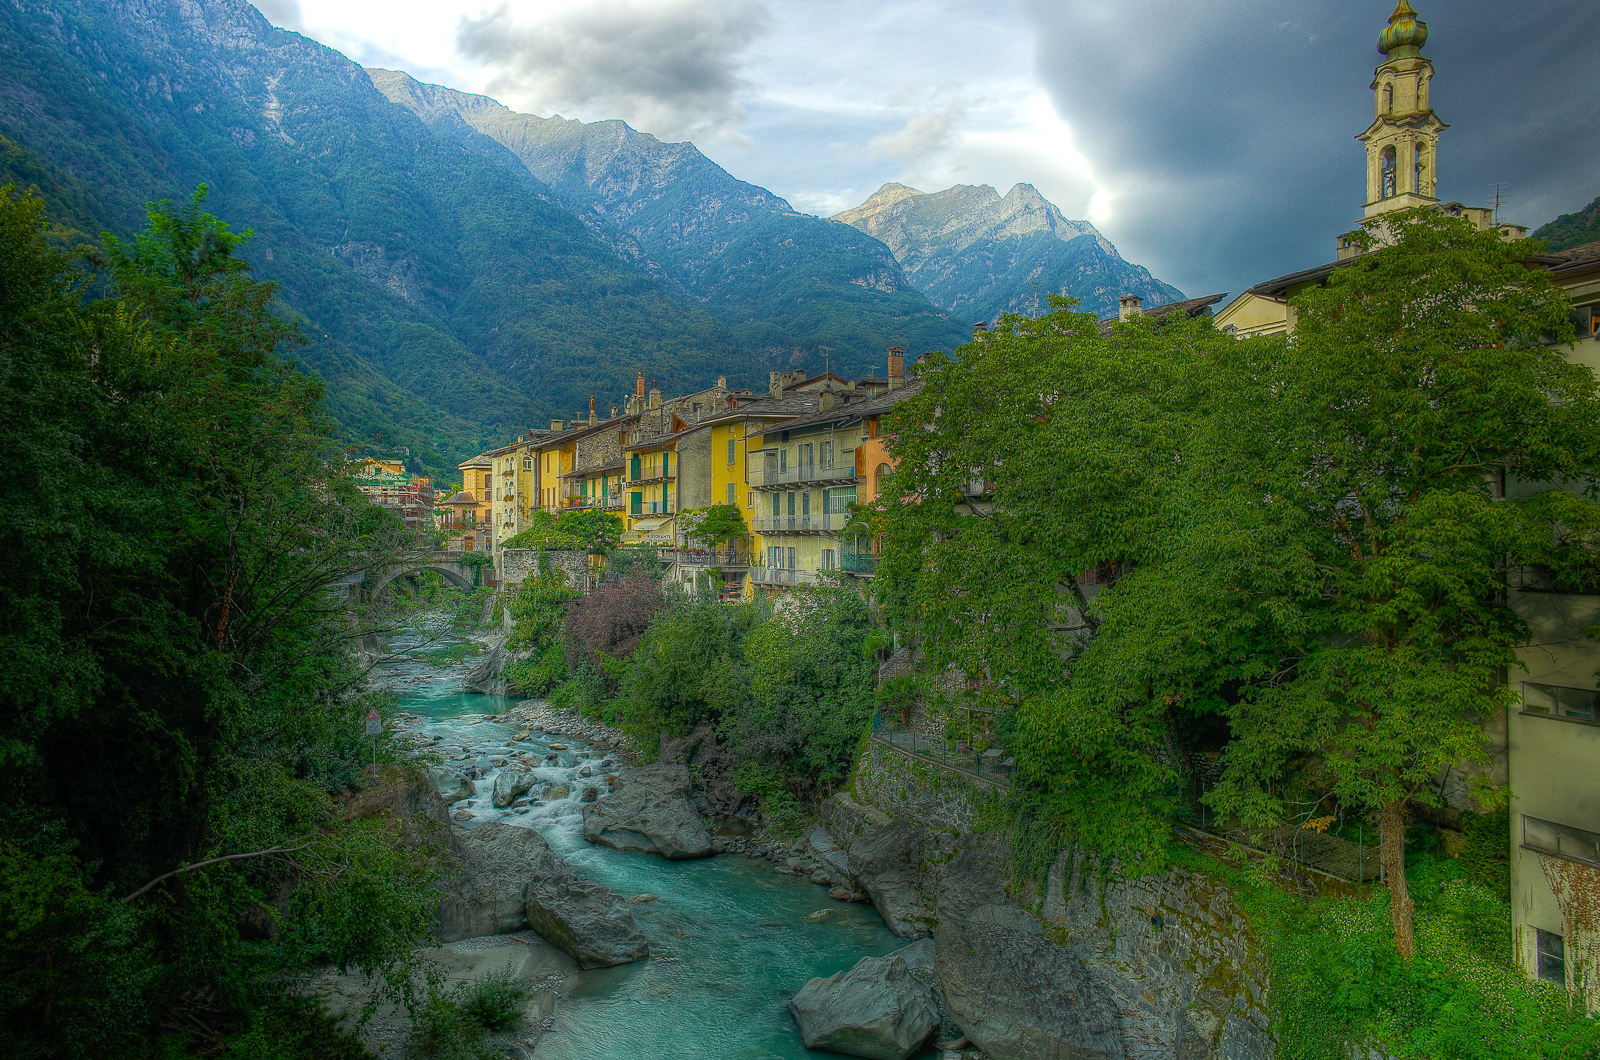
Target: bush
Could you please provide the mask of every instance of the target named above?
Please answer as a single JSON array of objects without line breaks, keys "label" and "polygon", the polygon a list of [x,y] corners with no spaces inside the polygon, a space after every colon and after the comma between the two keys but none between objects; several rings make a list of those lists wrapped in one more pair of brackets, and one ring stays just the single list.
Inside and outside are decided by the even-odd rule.
[{"label": "bush", "polygon": [[654,740],[663,732],[681,736],[702,721],[718,721],[718,707],[727,701],[729,681],[737,683],[732,656],[738,652],[739,629],[735,614],[742,605],[723,605],[711,597],[679,597],[668,607],[658,612],[631,655],[614,710],[620,724],[640,740]]},{"label": "bush", "polygon": [[659,583],[640,570],[602,585],[585,597],[573,600],[566,606],[565,637],[567,666],[574,673],[585,666],[597,673],[604,673],[606,660],[627,658],[634,652],[656,613],[666,604]]},{"label": "bush", "polygon": [[529,992],[523,983],[508,969],[461,986],[456,992],[455,1001],[464,1017],[489,1030],[504,1030],[513,1027],[520,1021]]}]

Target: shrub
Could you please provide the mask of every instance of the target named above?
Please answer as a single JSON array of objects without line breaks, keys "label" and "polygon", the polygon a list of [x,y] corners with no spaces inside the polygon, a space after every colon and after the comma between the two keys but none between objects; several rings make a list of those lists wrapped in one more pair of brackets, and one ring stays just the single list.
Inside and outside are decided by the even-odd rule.
[{"label": "shrub", "polygon": [[618,580],[602,584],[586,597],[571,600],[565,610],[565,636],[567,665],[573,673],[585,665],[597,673],[605,673],[605,659],[626,658],[634,652],[655,614],[666,604],[660,584],[644,573],[636,571]]},{"label": "shrub", "polygon": [[464,1017],[488,1030],[504,1030],[515,1026],[520,1020],[529,991],[521,980],[517,979],[509,968],[461,986],[456,992],[455,1001]]}]

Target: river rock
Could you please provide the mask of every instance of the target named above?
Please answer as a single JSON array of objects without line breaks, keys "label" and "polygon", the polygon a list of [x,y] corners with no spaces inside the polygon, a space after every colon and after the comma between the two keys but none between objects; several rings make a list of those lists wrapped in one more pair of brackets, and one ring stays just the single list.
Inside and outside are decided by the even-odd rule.
[{"label": "river rock", "polygon": [[787,1005],[799,1028],[806,1047],[879,1060],[905,1060],[919,1052],[938,1027],[939,1018],[932,987],[914,975],[905,958],[897,953],[882,957],[865,957],[850,969],[830,977],[811,979]]},{"label": "river rock", "polygon": [[479,692],[490,695],[506,695],[509,686],[503,675],[504,668],[511,657],[505,648],[505,637],[501,636],[489,644],[486,655],[463,676],[462,685],[466,690]]},{"label": "river rock", "polygon": [[926,840],[926,830],[910,821],[898,820],[869,832],[852,842],[848,848],[848,862],[860,887],[870,898],[891,931],[903,938],[914,939],[928,935],[933,916],[922,887],[923,846]]},{"label": "river rock", "polygon": [[819,825],[809,834],[807,852],[822,868],[835,884],[854,886],[854,878],[850,870],[848,855],[844,846],[837,842],[827,828]]},{"label": "river rock", "polygon": [[524,909],[529,924],[547,940],[569,953],[584,970],[618,965],[648,957],[649,947],[636,921],[616,894],[601,884],[580,878],[570,871],[563,875],[535,880],[529,884]]},{"label": "river rock", "polygon": [[492,802],[495,807],[503,808],[509,805],[531,788],[537,779],[532,772],[508,768],[498,774],[494,786]]},{"label": "river rock", "polygon": [[447,894],[436,913],[436,934],[445,942],[518,930],[525,925],[525,893],[530,879],[572,873],[570,867],[553,851],[537,831],[490,821],[475,829],[458,834],[453,844],[459,875],[440,884]]},{"label": "river rock", "polygon": [[934,979],[949,1013],[974,1045],[996,1060],[1031,1060],[1066,1056],[1079,1060],[1123,1060],[1127,1056],[1118,1026],[1116,1005],[1106,987],[1094,978],[1077,955],[1047,937],[1041,921],[1005,898],[1002,875],[1005,852],[973,845],[946,865],[939,888]]},{"label": "river rock", "polygon": [[585,839],[620,850],[655,853],[672,860],[704,857],[714,853],[709,832],[686,798],[691,783],[688,769],[682,765],[659,764],[631,769],[617,781],[613,793],[583,808]]},{"label": "river rock", "polygon": [[462,776],[453,770],[436,767],[428,771],[427,780],[430,787],[448,804],[473,796],[475,792],[475,785],[473,781]]}]

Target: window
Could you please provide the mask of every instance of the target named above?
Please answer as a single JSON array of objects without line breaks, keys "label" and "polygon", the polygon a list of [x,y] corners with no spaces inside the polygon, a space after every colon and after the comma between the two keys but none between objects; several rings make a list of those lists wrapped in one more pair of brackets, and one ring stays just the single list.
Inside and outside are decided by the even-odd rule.
[{"label": "window", "polygon": [[796,566],[796,549],[793,547],[787,547],[787,568],[793,570]]},{"label": "window", "polygon": [[726,487],[726,504],[732,506],[736,506],[736,484],[729,482]]},{"label": "window", "polygon": [[1600,722],[1600,692],[1590,689],[1545,684],[1525,681],[1522,685],[1523,697],[1523,713],[1541,714],[1592,722]]},{"label": "window", "polygon": [[1396,195],[1396,154],[1394,146],[1384,148],[1381,158],[1381,187],[1380,198],[1388,198]]},{"label": "window", "polygon": [[1523,565],[1512,569],[1509,580],[1510,587],[1525,592],[1568,593],[1590,593],[1594,591],[1590,585],[1564,577],[1550,568],[1540,565]]},{"label": "window", "polygon": [[643,494],[638,492],[631,493],[631,514],[637,516],[642,514]]},{"label": "window", "polygon": [[1420,194],[1426,194],[1424,183],[1424,147],[1419,144],[1414,147],[1414,179],[1413,190]]},{"label": "window", "polygon": [[793,517],[796,513],[796,493],[791,491],[786,493],[787,501],[786,505],[787,509],[786,515]]},{"label": "window", "polygon": [[771,496],[771,514],[774,519],[781,515],[781,495],[774,492]]},{"label": "window", "polygon": [[1600,866],[1600,835],[1589,831],[1532,817],[1523,816],[1524,832],[1521,846]]},{"label": "window", "polygon": [[801,514],[807,516],[811,515],[811,506],[812,492],[808,490],[801,493]]},{"label": "window", "polygon": [[797,462],[800,467],[808,470],[814,466],[814,443],[805,443],[797,446]]},{"label": "window", "polygon": [[778,468],[781,472],[788,469],[788,453],[787,448],[782,448],[778,450]]},{"label": "window", "polygon": [[826,440],[820,443],[820,447],[819,466],[825,469],[831,469],[834,465],[833,442],[830,440]]},{"label": "window", "polygon": [[1537,947],[1537,975],[1540,980],[1555,982],[1565,986],[1566,980],[1564,953],[1564,938],[1560,935],[1540,929],[1536,931]]},{"label": "window", "polygon": [[820,569],[825,570],[831,570],[835,569],[834,556],[834,551],[830,549],[822,549],[821,556]]},{"label": "window", "polygon": [[755,503],[754,498],[756,494],[752,491],[747,491],[747,499],[746,508],[755,508]]},{"label": "window", "polygon": [[1393,112],[1393,84],[1384,84],[1382,92],[1382,98],[1383,114],[1387,115]]},{"label": "window", "polygon": [[734,465],[736,461],[736,440],[730,437],[727,442],[726,463],[730,466]]}]

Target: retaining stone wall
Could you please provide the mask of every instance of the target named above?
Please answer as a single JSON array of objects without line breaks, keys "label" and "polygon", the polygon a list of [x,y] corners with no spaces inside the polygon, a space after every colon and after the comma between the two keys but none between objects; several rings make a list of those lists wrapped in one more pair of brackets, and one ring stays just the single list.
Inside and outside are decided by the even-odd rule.
[{"label": "retaining stone wall", "polygon": [[989,783],[900,753],[875,740],[870,740],[858,759],[853,775],[853,789],[858,801],[873,806],[892,817],[910,817],[929,827],[965,834],[973,831],[975,820],[986,810],[997,807],[1000,796]]}]

